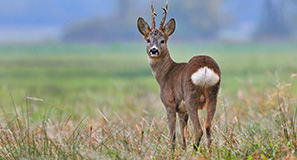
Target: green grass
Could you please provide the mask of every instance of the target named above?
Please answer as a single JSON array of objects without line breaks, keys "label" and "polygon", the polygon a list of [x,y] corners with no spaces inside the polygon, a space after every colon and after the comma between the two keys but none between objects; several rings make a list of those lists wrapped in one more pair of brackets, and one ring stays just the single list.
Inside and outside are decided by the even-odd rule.
[{"label": "green grass", "polygon": [[[145,44],[108,44],[103,45],[61,44],[0,46],[0,145],[0,159],[78,159],[166,159],[170,154],[167,126],[166,114],[159,97],[159,87],[151,73],[145,52]],[[176,151],[171,156],[178,159],[202,158],[209,159],[260,159],[296,157],[296,127],[297,89],[296,80],[290,76],[297,71],[297,45],[292,43],[268,44],[198,44],[169,44],[172,58],[178,62],[187,61],[193,56],[201,54],[212,56],[220,65],[222,73],[222,82],[217,110],[213,123],[213,132],[214,142],[210,152],[206,147],[205,136],[202,140],[200,150],[197,154],[192,152],[193,130],[190,123],[188,131],[188,149],[185,153],[178,144]],[[200,111],[201,124],[205,118],[205,111]],[[33,99],[26,97],[36,97],[43,100]]]}]

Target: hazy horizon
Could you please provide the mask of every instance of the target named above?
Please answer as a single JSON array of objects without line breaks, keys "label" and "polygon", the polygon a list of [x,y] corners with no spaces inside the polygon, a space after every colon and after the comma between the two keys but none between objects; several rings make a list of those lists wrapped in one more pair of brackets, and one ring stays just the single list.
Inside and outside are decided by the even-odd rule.
[{"label": "hazy horizon", "polygon": [[[150,22],[150,1],[137,1],[125,0],[123,4],[116,0],[108,1],[101,0],[97,1],[91,1],[67,0],[63,1],[55,0],[48,2],[33,0],[24,0],[20,1],[12,0],[2,0],[2,4],[0,7],[0,43],[15,43],[24,42],[31,43],[47,41],[52,41],[59,42],[63,41],[65,33],[72,29],[76,29],[83,26],[90,25],[97,27],[98,32],[111,32],[107,30],[111,28],[119,29],[118,23],[107,25],[103,24],[119,21],[125,18],[125,23],[122,27],[130,29],[124,29],[118,32],[123,33],[128,32],[120,36],[135,40],[138,33],[136,26],[136,20],[140,15]],[[220,0],[216,0],[216,5],[220,5],[217,10],[209,14],[214,14],[219,11],[216,16],[219,25],[215,40],[225,39],[246,40],[250,40],[257,27],[262,15],[264,0],[252,0],[248,1],[240,0],[230,0],[226,1]],[[175,17],[177,21],[177,30],[175,34],[178,39],[185,39],[183,35],[187,30],[189,35],[191,35],[200,29],[190,28],[182,25],[190,23],[186,19],[191,20],[193,24],[196,21],[203,21],[203,15],[198,15],[199,12],[192,14],[191,5],[198,2],[190,1],[181,2],[177,0],[171,0],[169,3],[169,9],[168,18]],[[155,1],[155,9],[159,16],[155,19],[158,21],[161,17],[161,9],[166,1]],[[115,36],[107,41],[116,41],[122,39]],[[293,33],[296,34],[297,26],[294,22]],[[278,0],[274,0],[274,5],[283,4]],[[199,39],[199,34],[193,37]],[[177,5],[183,4],[183,8]],[[191,15],[191,19],[186,17]],[[120,5],[127,6],[124,8]]]}]

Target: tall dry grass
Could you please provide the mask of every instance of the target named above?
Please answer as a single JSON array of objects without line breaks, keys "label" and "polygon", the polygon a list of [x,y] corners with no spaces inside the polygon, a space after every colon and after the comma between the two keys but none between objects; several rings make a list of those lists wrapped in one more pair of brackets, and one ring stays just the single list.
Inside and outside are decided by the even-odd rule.
[{"label": "tall dry grass", "polygon": [[[220,95],[216,114],[213,123],[213,136],[214,140],[211,148],[207,148],[205,136],[203,138],[199,150],[194,153],[192,147],[193,133],[193,127],[189,124],[187,135],[187,150],[183,151],[178,143],[176,151],[171,154],[169,143],[169,138],[167,128],[167,119],[163,110],[159,108],[160,106],[158,95],[151,93],[144,94],[140,99],[145,102],[134,112],[130,111],[128,107],[124,113],[112,111],[108,106],[100,106],[93,110],[99,116],[80,119],[73,117],[70,118],[71,114],[64,110],[65,114],[61,119],[56,119],[52,114],[53,110],[63,110],[63,107],[52,104],[38,98],[30,97],[26,98],[24,106],[17,106],[11,95],[11,105],[14,111],[14,115],[6,114],[5,107],[2,106],[2,115],[0,125],[0,155],[1,159],[193,159],[197,158],[202,159],[296,159],[297,155],[297,95],[296,90],[292,89],[296,83],[296,74],[292,74],[290,82],[286,83],[277,81],[275,87],[266,89],[262,91],[250,90],[238,90],[236,96],[228,95]],[[32,117],[34,111],[30,108],[42,105],[44,103],[48,103],[50,109],[40,114],[42,118],[35,122]],[[202,126],[206,117],[204,111],[200,111],[199,113]],[[131,105],[134,101],[140,104],[139,100],[130,99],[123,102],[127,105]]]}]

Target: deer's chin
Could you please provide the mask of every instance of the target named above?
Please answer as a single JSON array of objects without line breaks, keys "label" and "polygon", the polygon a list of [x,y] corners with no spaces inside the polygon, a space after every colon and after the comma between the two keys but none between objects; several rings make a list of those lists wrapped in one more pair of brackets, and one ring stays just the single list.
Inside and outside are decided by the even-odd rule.
[{"label": "deer's chin", "polygon": [[151,58],[155,58],[159,57],[159,53],[155,54],[149,53],[149,55]]},{"label": "deer's chin", "polygon": [[156,58],[160,56],[158,55],[150,55],[152,54],[148,55],[152,58]]}]

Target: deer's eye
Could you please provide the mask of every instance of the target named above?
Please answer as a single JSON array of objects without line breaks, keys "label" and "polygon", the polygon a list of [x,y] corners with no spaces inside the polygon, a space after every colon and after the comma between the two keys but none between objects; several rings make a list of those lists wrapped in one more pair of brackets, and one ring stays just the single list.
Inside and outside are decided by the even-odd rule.
[{"label": "deer's eye", "polygon": [[164,44],[166,42],[163,40],[161,40],[161,44]]},{"label": "deer's eye", "polygon": [[147,39],[147,43],[150,43],[150,39]]}]

